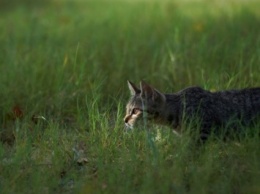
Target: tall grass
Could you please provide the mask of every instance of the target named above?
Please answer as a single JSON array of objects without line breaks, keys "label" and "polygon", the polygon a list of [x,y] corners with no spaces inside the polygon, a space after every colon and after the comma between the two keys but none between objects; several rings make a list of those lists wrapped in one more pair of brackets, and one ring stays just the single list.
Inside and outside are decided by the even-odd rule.
[{"label": "tall grass", "polygon": [[248,130],[248,135],[231,141],[211,140],[201,147],[196,146],[189,134],[181,138],[176,136],[167,128],[157,126],[149,133],[145,130],[125,132],[122,120],[129,94],[126,83],[128,79],[138,83],[143,78],[164,92],[173,92],[191,85],[199,85],[207,89],[214,90],[260,86],[260,50],[259,3],[255,1],[240,2],[198,1],[76,1],[59,0],[42,4],[33,3],[29,1],[14,3],[1,8],[0,30],[0,111],[1,120],[0,137],[0,193],[148,193],[260,193],[259,181],[260,175],[259,126]]}]

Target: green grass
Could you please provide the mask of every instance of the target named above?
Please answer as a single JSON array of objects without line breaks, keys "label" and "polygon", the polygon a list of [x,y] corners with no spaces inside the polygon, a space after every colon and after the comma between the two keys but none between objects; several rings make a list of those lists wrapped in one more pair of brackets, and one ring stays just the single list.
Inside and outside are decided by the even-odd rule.
[{"label": "green grass", "polygon": [[[169,129],[158,126],[150,133],[145,130],[125,133],[123,129],[124,108],[129,96],[126,80],[131,80],[138,83],[142,78],[164,92],[173,92],[191,85],[199,85],[206,89],[214,90],[260,86],[260,17],[259,13],[260,3],[256,1],[169,1],[165,0],[143,1],[118,0],[106,1],[99,0],[72,1],[60,0],[37,3],[28,1],[13,2],[3,1],[0,10],[0,73],[0,125],[0,193],[199,193],[248,193],[253,194],[260,193],[260,151],[259,126],[250,135],[231,141],[211,140],[201,147],[195,146],[188,134],[182,138],[176,137]],[[36,119],[33,123],[32,117],[45,117]],[[83,165],[81,160],[88,160]]]}]

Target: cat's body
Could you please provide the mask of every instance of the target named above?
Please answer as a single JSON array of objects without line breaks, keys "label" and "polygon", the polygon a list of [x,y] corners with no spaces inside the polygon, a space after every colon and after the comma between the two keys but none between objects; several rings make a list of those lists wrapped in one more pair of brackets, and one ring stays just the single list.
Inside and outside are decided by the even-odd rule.
[{"label": "cat's body", "polygon": [[195,120],[200,126],[200,134],[202,139],[211,134],[213,129],[218,132],[218,130],[223,128],[235,130],[239,130],[243,126],[249,125],[258,119],[260,115],[260,88],[251,88],[239,90],[231,90],[212,92],[203,89],[199,87],[190,87],[173,94],[163,94],[144,82],[141,82],[139,90],[133,83],[128,82],[128,85],[131,92],[132,96],[127,106],[127,113],[124,120],[127,127],[132,128],[135,123],[143,118],[144,114],[147,116],[147,119],[159,124],[165,124],[171,127],[178,132],[181,133],[183,129],[184,124],[193,122]]}]

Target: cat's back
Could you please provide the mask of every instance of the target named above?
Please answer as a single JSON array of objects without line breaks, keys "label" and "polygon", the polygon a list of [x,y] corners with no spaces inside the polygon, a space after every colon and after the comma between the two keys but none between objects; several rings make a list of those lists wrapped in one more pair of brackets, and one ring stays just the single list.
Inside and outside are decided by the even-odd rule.
[{"label": "cat's back", "polygon": [[214,94],[220,98],[229,100],[233,102],[233,103],[240,104],[245,103],[245,104],[249,103],[248,104],[252,103],[256,105],[260,105],[260,87],[256,87],[258,88],[248,88],[237,90],[227,90],[215,92]]},{"label": "cat's back", "polygon": [[215,113],[219,112],[220,114],[234,112],[239,112],[243,114],[250,114],[254,115],[260,113],[260,87],[253,88],[249,88],[234,90],[226,90],[214,92],[202,89],[203,88],[195,86],[193,87],[189,87],[182,90],[176,93],[180,97],[187,107],[196,108],[201,107],[199,108],[203,111],[211,109],[215,111]]},{"label": "cat's back", "polygon": [[209,91],[197,86],[191,86],[193,87],[188,87],[178,92],[177,91],[177,95],[181,96],[187,99],[193,99],[197,100],[202,98],[206,98],[211,99],[215,101],[223,101],[231,102],[237,104],[253,104],[258,107],[259,105],[260,107],[260,87],[250,88],[241,89],[229,90],[225,90],[214,92]]},{"label": "cat's back", "polygon": [[[219,106],[224,106],[233,107],[234,109],[239,108],[241,109],[246,108],[246,109],[251,108],[252,110],[259,111],[260,113],[260,87],[250,88],[241,89],[229,90],[225,90],[214,92],[209,91],[197,86],[191,86],[193,87],[188,87],[174,94],[176,95],[181,99],[187,103],[193,105],[198,103],[201,105],[206,103],[207,106],[210,106],[212,104]],[[171,94],[166,95],[170,97]]]},{"label": "cat's back", "polygon": [[230,99],[239,98],[243,99],[250,98],[252,100],[260,102],[260,87],[257,87],[253,88],[238,89],[234,90],[228,90],[218,91],[214,93],[222,98]]},{"label": "cat's back", "polygon": [[206,94],[210,92],[198,86],[191,86],[186,88],[185,88],[177,92],[176,94],[181,96],[188,95],[204,94]]},{"label": "cat's back", "polygon": [[226,90],[213,93],[220,99],[228,101],[234,106],[236,106],[241,110],[260,113],[260,87],[257,87],[253,88],[248,88],[237,90]]},{"label": "cat's back", "polygon": [[176,93],[182,98],[187,100],[184,101],[197,101],[204,98],[213,98],[213,96],[211,92],[202,88],[198,86],[190,86],[192,87],[188,87]]}]

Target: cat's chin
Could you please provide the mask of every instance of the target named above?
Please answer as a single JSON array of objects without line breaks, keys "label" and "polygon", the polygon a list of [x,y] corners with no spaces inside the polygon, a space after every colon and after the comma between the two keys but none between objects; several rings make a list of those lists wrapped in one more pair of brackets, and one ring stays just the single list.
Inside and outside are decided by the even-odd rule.
[{"label": "cat's chin", "polygon": [[127,123],[125,123],[125,127],[124,128],[126,131],[131,130],[133,130],[133,126]]}]

